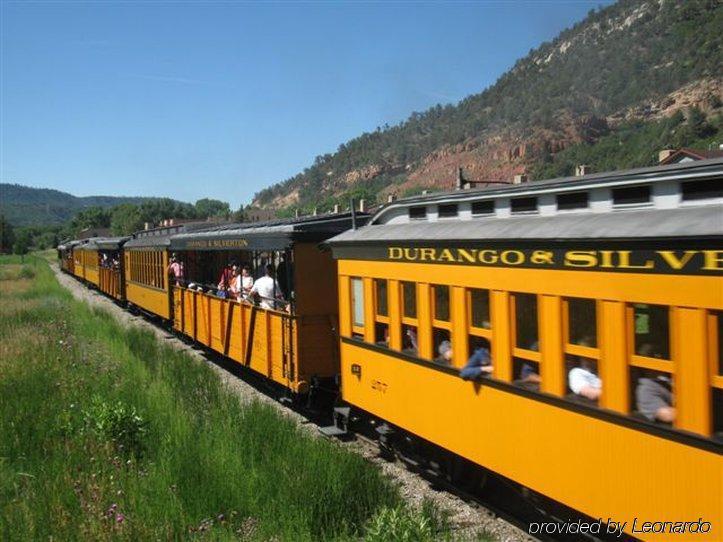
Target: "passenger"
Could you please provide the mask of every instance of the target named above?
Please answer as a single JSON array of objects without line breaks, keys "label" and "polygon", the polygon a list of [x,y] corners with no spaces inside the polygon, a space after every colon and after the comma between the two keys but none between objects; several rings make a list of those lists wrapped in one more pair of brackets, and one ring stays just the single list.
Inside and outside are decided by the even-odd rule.
[{"label": "passenger", "polygon": [[277,281],[274,277],[274,267],[269,263],[266,267],[266,272],[265,276],[258,279],[255,282],[249,293],[251,295],[257,294],[260,298],[260,307],[268,309],[275,309],[275,299],[282,299],[281,290]]},{"label": "passenger", "polygon": [[671,423],[675,420],[676,410],[672,405],[672,401],[671,382],[670,377],[660,375],[654,378],[648,377],[643,377],[638,380],[636,391],[636,396],[637,410],[644,416],[651,421],[658,421],[666,423]]},{"label": "passenger", "polygon": [[601,395],[602,387],[602,382],[598,375],[594,372],[593,368],[588,362],[583,360],[579,366],[571,369],[568,374],[568,384],[572,392],[577,395],[584,397],[593,401],[597,401]]},{"label": "passenger", "polygon": [[438,349],[438,356],[435,360],[435,362],[446,365],[451,365],[453,354],[452,346],[450,340],[444,340],[439,344]]},{"label": "passenger", "polygon": [[239,276],[237,276],[235,288],[237,292],[237,299],[240,301],[248,297],[254,284],[254,280],[251,274],[251,270],[248,265],[244,265]]},{"label": "passenger", "polygon": [[222,280],[222,281],[218,286],[216,293],[216,296],[222,299],[227,299],[229,296],[228,285],[225,280]]},{"label": "passenger", "polygon": [[233,280],[234,274],[234,268],[237,267],[235,261],[229,261],[227,265],[223,269],[219,278],[218,283],[218,288],[220,289],[222,284],[228,285]]},{"label": "passenger", "polygon": [[523,382],[537,384],[541,383],[541,378],[537,370],[533,365],[528,363],[524,363],[521,368],[520,373],[520,380]]},{"label": "passenger", "polygon": [[237,285],[239,281],[240,271],[237,265],[236,267],[233,268],[233,278],[229,283],[227,287],[227,299],[238,299],[240,295],[238,290]]},{"label": "passenger", "polygon": [[412,327],[406,326],[404,330],[403,337],[403,351],[416,355],[418,351],[418,343],[416,329]]},{"label": "passenger", "polygon": [[182,286],[184,282],[184,278],[185,271],[183,262],[179,261],[176,253],[173,253],[166,271],[168,275],[173,275],[175,282],[175,286]]},{"label": "passenger", "polygon": [[475,380],[484,375],[487,376],[492,373],[493,369],[491,362],[491,358],[489,349],[485,347],[478,347],[470,357],[467,363],[460,371],[460,377],[464,380]]}]

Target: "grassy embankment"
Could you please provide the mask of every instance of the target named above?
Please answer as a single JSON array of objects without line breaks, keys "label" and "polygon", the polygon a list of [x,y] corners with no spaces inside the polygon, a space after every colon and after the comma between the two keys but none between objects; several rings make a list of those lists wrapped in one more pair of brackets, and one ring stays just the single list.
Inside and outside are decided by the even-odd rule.
[{"label": "grassy embankment", "polygon": [[55,539],[60,540],[146,540],[195,538],[265,540],[357,539],[376,540],[428,540],[450,537],[445,520],[430,506],[413,513],[403,503],[396,488],[377,469],[358,456],[302,432],[270,406],[255,402],[243,407],[209,367],[158,342],[149,332],[122,328],[105,312],[91,309],[71,298],[57,283],[45,261],[37,257],[16,258],[0,257],[0,528],[1,540]]}]

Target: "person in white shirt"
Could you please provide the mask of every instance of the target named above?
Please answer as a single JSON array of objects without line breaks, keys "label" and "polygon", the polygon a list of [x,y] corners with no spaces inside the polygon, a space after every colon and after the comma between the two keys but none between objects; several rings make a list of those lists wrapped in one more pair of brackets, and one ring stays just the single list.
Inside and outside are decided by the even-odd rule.
[{"label": "person in white shirt", "polygon": [[568,384],[573,393],[594,401],[598,400],[602,391],[602,380],[585,364],[572,368],[568,374]]},{"label": "person in white shirt", "polygon": [[249,266],[245,265],[242,269],[240,274],[236,278],[235,289],[237,293],[237,299],[240,301],[247,298],[252,289],[254,284],[254,280]]},{"label": "person in white shirt", "polygon": [[274,267],[270,264],[266,266],[266,275],[256,280],[249,293],[250,296],[257,295],[260,297],[260,307],[268,309],[275,309],[274,299],[282,299],[281,290],[278,282],[274,277]]}]

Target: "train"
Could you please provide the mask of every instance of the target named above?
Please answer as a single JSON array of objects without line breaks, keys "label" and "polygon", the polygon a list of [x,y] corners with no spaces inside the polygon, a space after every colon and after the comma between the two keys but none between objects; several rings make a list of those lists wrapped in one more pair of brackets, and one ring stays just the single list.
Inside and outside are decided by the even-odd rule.
[{"label": "train", "polygon": [[[142,231],[125,238],[77,240],[59,245],[60,268],[123,304],[156,316],[180,334],[242,366],[300,398],[324,391],[336,393],[332,426],[322,429],[331,436],[348,434],[357,419],[371,421],[383,453],[438,470],[451,479],[475,485],[494,475],[515,485],[523,493],[547,499],[625,536],[646,540],[722,539],[723,529],[723,159],[714,159],[572,177],[427,194],[391,201],[370,215],[352,212],[246,224],[180,224]],[[275,269],[281,299],[265,307],[248,300],[223,299],[213,290],[219,271],[231,263],[256,270]],[[184,262],[185,276],[180,282],[168,273],[170,259]]]}]

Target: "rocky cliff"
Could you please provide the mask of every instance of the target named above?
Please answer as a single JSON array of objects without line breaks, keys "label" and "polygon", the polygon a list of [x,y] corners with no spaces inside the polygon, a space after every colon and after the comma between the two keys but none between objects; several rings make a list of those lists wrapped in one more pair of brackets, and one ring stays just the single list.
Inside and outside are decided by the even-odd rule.
[{"label": "rocky cliff", "polygon": [[628,0],[592,13],[583,21],[532,52],[491,87],[452,106],[437,106],[423,113],[414,113],[406,122],[359,137],[340,146],[336,153],[318,157],[314,164],[295,177],[257,193],[254,205],[279,208],[328,206],[354,196],[381,201],[389,194],[404,196],[425,189],[452,189],[459,166],[468,180],[510,182],[515,174],[526,173],[533,176],[570,173],[571,159],[584,158],[594,167],[648,165],[655,162],[658,148],[677,145],[709,145],[721,137],[721,105],[723,101],[723,4],[712,1]]}]

